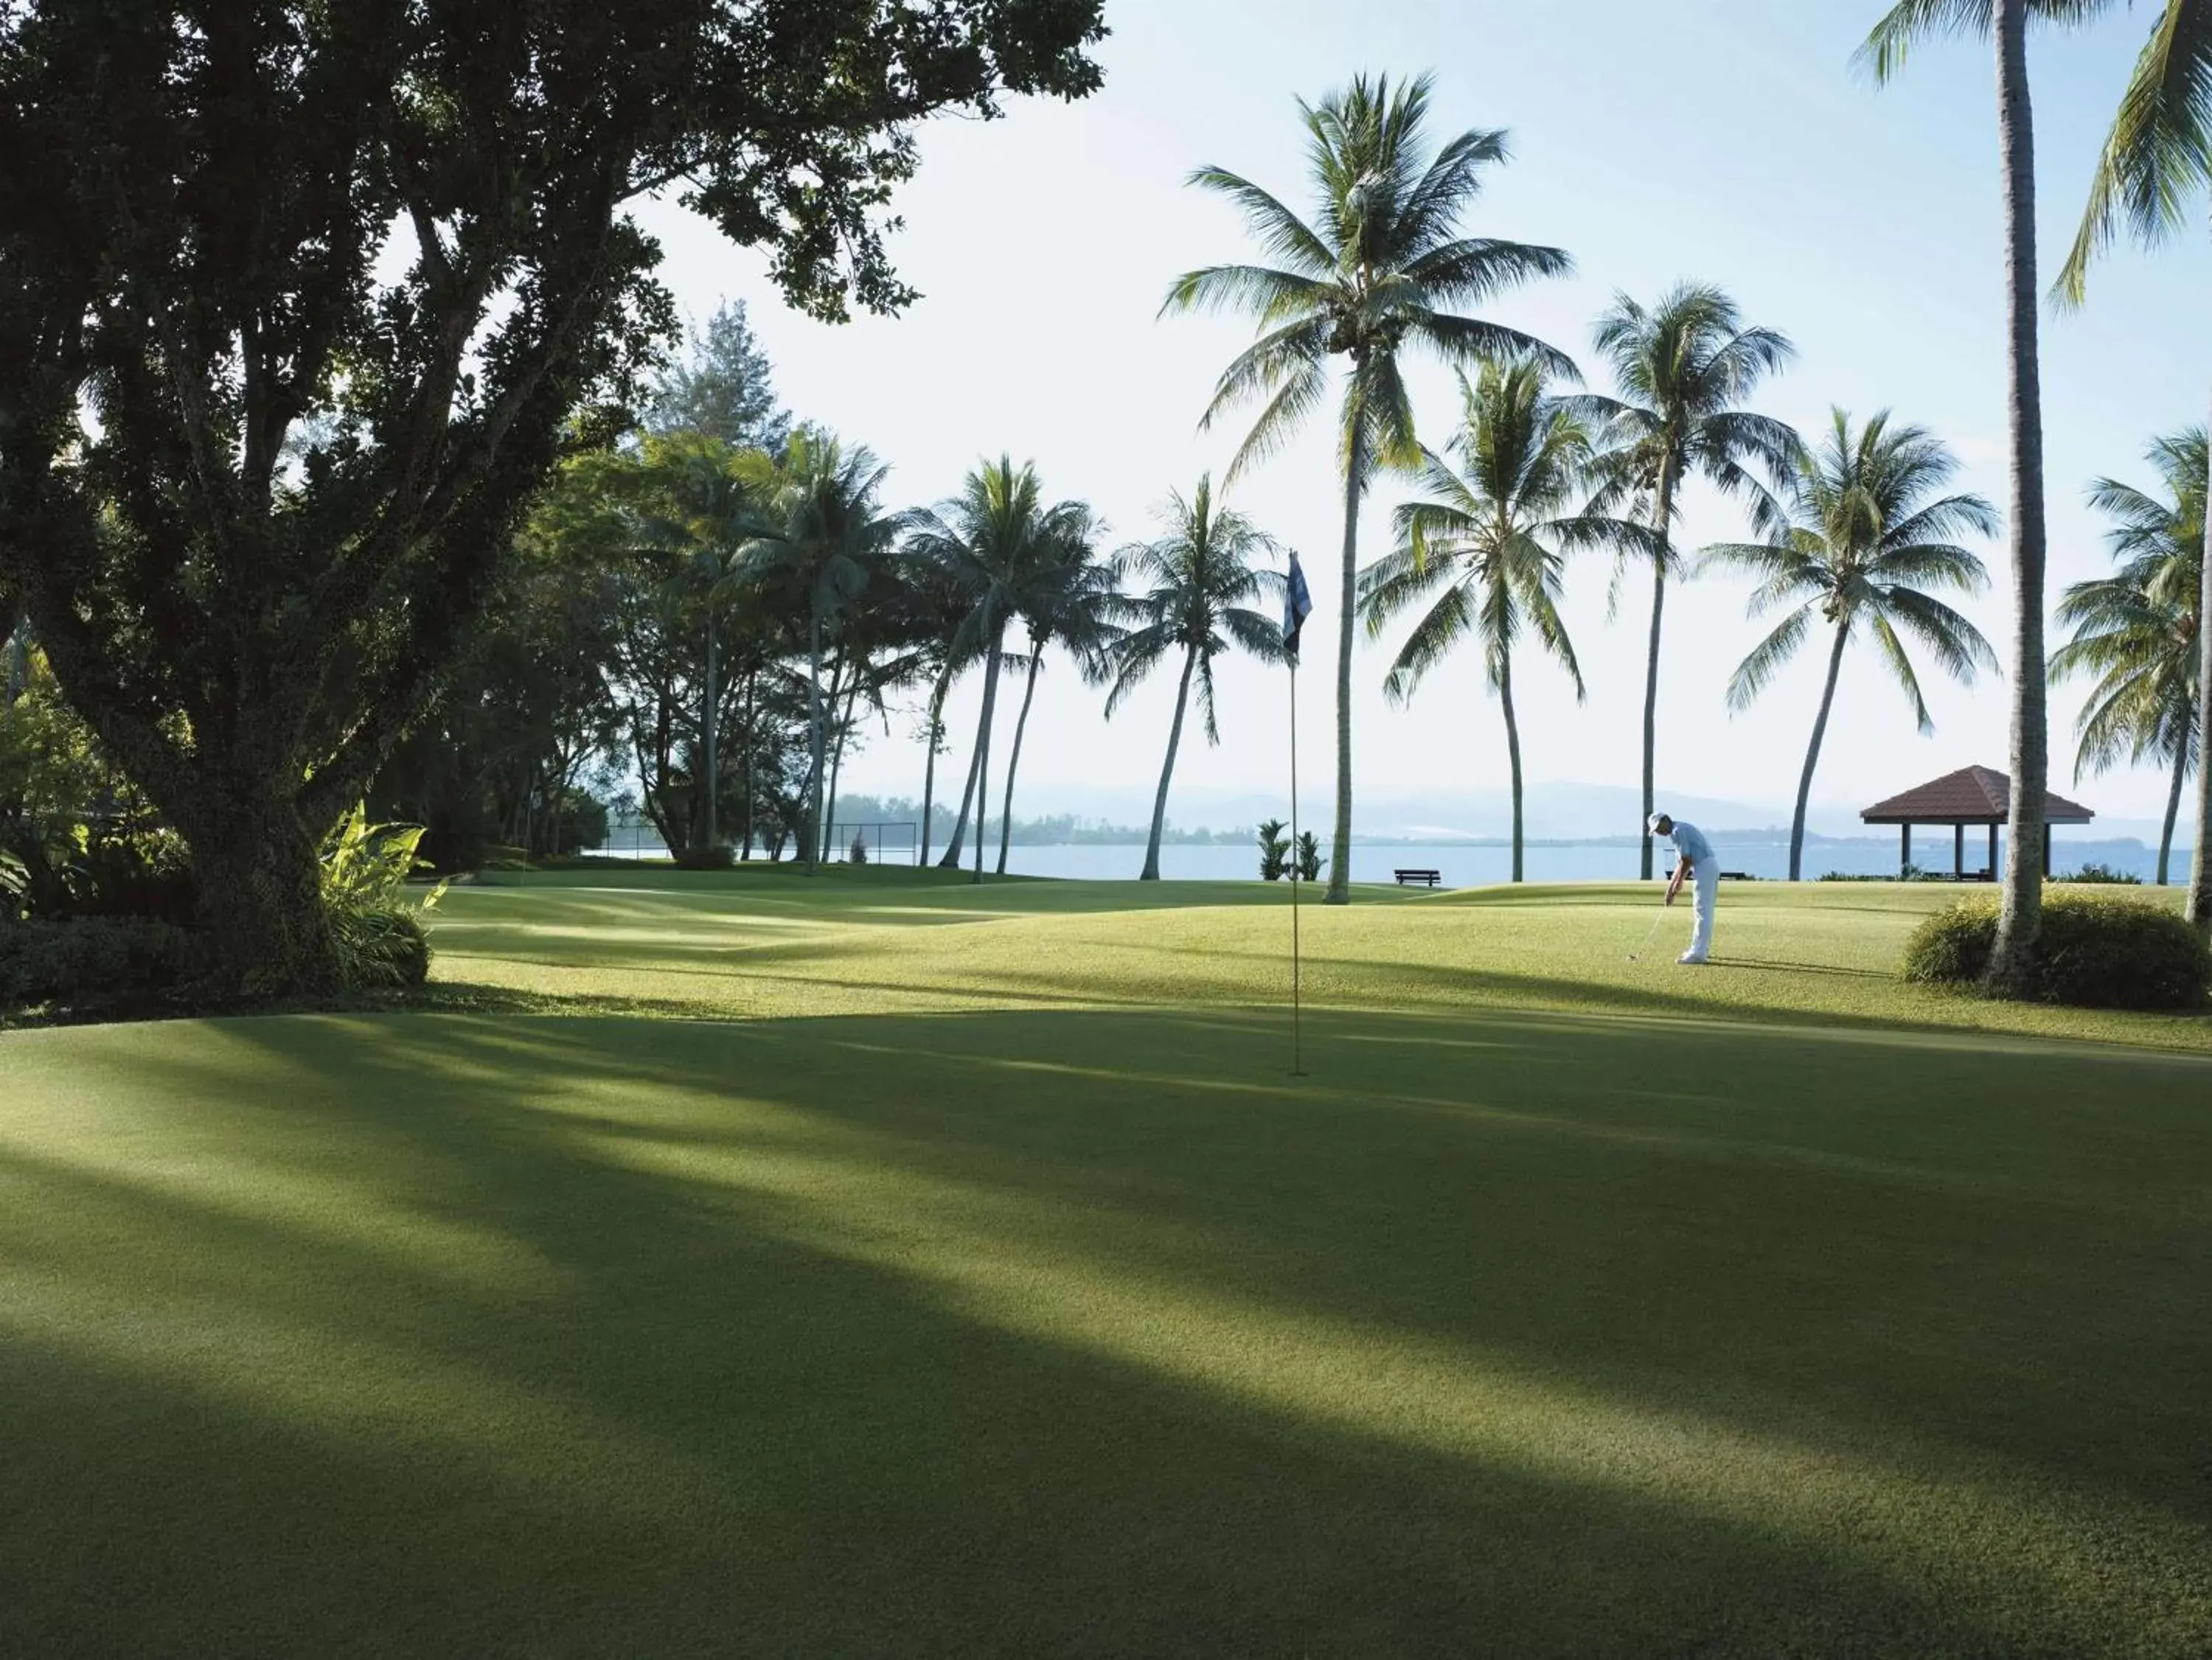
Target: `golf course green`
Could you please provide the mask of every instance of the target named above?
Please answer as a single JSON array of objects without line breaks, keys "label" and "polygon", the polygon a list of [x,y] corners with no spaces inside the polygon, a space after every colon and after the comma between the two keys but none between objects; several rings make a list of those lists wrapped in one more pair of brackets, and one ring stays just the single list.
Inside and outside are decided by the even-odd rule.
[{"label": "golf course green", "polygon": [[1651,888],[1364,893],[1350,909],[1304,911],[1306,1076],[1291,1076],[1286,890],[1248,885],[985,883],[887,869],[683,875],[607,869],[478,881],[445,897],[428,1010],[23,1029],[0,1036],[0,1654],[465,1655],[2193,1656],[2212,1648],[2212,1020],[2003,1006],[1899,983],[1902,940],[1941,890],[1854,883],[1726,890],[1713,966],[1678,970],[1686,906],[1645,951]]}]

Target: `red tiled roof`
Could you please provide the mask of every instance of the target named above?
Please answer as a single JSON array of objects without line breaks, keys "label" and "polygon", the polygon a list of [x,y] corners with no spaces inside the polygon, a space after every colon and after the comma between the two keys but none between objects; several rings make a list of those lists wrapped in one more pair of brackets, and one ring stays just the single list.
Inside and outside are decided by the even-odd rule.
[{"label": "red tiled roof", "polygon": [[[1966,767],[1896,796],[1862,811],[1863,822],[1881,824],[1923,823],[1996,824],[2005,822],[2009,816],[2010,782],[2007,774],[1978,766]],[[2093,810],[2052,793],[2045,792],[2046,821],[2059,824],[2088,823],[2095,818]]]}]

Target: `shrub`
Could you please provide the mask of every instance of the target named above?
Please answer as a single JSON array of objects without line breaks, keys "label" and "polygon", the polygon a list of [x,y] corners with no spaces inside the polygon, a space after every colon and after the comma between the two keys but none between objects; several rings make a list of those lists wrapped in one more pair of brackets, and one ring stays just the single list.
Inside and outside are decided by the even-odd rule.
[{"label": "shrub", "polygon": [[1321,878],[1323,861],[1316,832],[1308,831],[1300,833],[1296,857],[1297,879],[1308,882],[1318,881]]},{"label": "shrub", "polygon": [[426,982],[431,954],[417,909],[403,906],[333,910],[331,916],[331,930],[345,985],[353,990],[417,989]]},{"label": "shrub", "polygon": [[91,917],[0,921],[0,1008],[19,1008],[47,1003],[93,1006],[154,996],[184,986],[203,975],[208,965],[203,937],[194,930],[155,918]]},{"label": "shrub", "polygon": [[[2212,957],[2204,941],[2186,921],[2164,908],[2112,896],[2048,892],[2045,898],[2034,968],[2025,994],[2033,1000],[2080,1007],[2142,1009],[2187,1009],[2203,1007],[2212,977]],[[1986,973],[1995,939],[1999,906],[1992,896],[1957,902],[1930,917],[1916,929],[1906,947],[1903,976],[1915,982],[1959,984],[1978,984]]]},{"label": "shrub", "polygon": [[857,833],[848,850],[848,863],[854,865],[866,865],[869,862],[869,856],[865,839],[865,833]]},{"label": "shrub", "polygon": [[435,906],[446,890],[441,882],[417,903],[408,899],[408,880],[425,864],[416,855],[423,832],[420,826],[368,823],[364,808],[358,806],[333,832],[322,857],[321,890],[344,985],[352,990],[416,988],[426,980],[430,954],[419,915]]},{"label": "shrub", "polygon": [[1260,875],[1262,881],[1279,881],[1291,869],[1292,849],[1283,821],[1271,819],[1257,826],[1256,834],[1260,852]]},{"label": "shrub", "polygon": [[694,871],[726,870],[734,867],[733,851],[727,845],[698,845],[688,848],[675,857],[674,863],[678,869]]},{"label": "shrub", "polygon": [[2092,862],[2084,864],[2075,872],[2059,880],[2077,884],[2141,886],[2143,881],[2140,876],[2100,863]]}]

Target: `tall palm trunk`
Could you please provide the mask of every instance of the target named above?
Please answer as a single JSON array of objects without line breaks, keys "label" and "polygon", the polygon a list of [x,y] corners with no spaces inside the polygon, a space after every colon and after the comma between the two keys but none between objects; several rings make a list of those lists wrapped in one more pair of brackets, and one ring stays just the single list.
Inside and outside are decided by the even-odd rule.
[{"label": "tall palm trunk", "polygon": [[[2185,914],[2200,930],[2212,934],[2212,512],[2208,512],[2206,543],[2201,564],[2197,643],[2199,650],[2197,730],[2201,749],[2197,781],[2190,888]],[[2182,748],[2186,754],[2186,734]]]},{"label": "tall palm trunk", "polygon": [[[1348,904],[1352,818],[1352,678],[1358,557],[1358,530],[1365,463],[1362,420],[1356,410],[1349,425],[1352,436],[1346,459],[1337,682],[1337,782],[1331,870],[1323,903],[1335,905]],[[1365,367],[1364,360],[1354,365],[1354,397]]]},{"label": "tall palm trunk", "polygon": [[949,658],[934,684],[929,706],[926,738],[927,748],[917,864],[925,867],[928,862],[933,816],[934,778],[943,730],[943,707],[950,689],[952,667]]},{"label": "tall palm trunk", "polygon": [[1500,652],[1498,685],[1508,744],[1512,806],[1511,881],[1521,884],[1524,880],[1524,797],[1522,754],[1512,688],[1510,651]]},{"label": "tall palm trunk", "polygon": [[1661,541],[1655,565],[1653,598],[1648,643],[1647,675],[1643,722],[1640,844],[1640,878],[1648,881],[1653,875],[1654,860],[1650,824],[1655,808],[1656,712],[1668,560],[1671,554],[1671,522],[1676,467],[1671,455],[1662,463],[1655,497],[1653,529]]},{"label": "tall palm trunk", "polygon": [[1007,871],[1015,778],[1021,754],[1027,718],[1030,713],[1042,658],[1042,642],[1033,641],[1026,685],[1008,762],[996,875],[1004,875]]},{"label": "tall palm trunk", "polygon": [[941,869],[954,870],[959,868],[970,815],[975,799],[981,756],[980,730],[977,743],[971,752],[970,763],[955,824],[939,865]]},{"label": "tall palm trunk", "polygon": [[1139,880],[1160,881],[1160,853],[1166,808],[1187,708],[1188,691],[1199,654],[1196,645],[1187,647],[1186,663],[1182,674],[1166,755],[1157,793],[1145,863]]},{"label": "tall palm trunk", "polygon": [[830,752],[829,790],[824,815],[823,859],[834,862],[838,854],[834,844],[836,824],[835,815],[843,754],[848,740],[853,712],[861,680],[861,670],[857,669],[846,688],[843,706],[839,717],[838,731]]},{"label": "tall palm trunk", "polygon": [[2156,885],[2163,887],[2169,885],[2171,850],[2187,772],[2189,754],[2188,735],[2185,730],[2177,749],[2163,824],[2156,869]]},{"label": "tall palm trunk", "polygon": [[807,839],[809,875],[818,874],[821,841],[823,832],[821,810],[824,760],[823,700],[822,685],[822,627],[819,601],[810,606],[810,711],[811,745],[809,834]]},{"label": "tall palm trunk", "polygon": [[990,634],[977,753],[976,827],[974,881],[979,884],[982,881],[987,826],[988,753],[1000,673],[1003,623],[997,633]]},{"label": "tall palm trunk", "polygon": [[702,730],[704,756],[704,845],[710,850],[718,845],[716,818],[716,797],[718,793],[717,720],[719,694],[717,639],[711,602],[707,619],[705,694],[702,713]]},{"label": "tall palm trunk", "polygon": [[2045,536],[2044,462],[2040,403],[2033,119],[2026,52],[2027,0],[1993,0],[2005,206],[2010,408],[2014,626],[2010,833],[2002,910],[1989,969],[1990,984],[2001,991],[2021,988],[2031,966],[2039,923],[2045,847],[2048,748],[2044,614]]},{"label": "tall palm trunk", "polygon": [[1802,881],[1802,852],[1810,791],[1829,719],[1849,636],[1848,622],[1838,622],[1823,692],[1809,743],[1797,794],[1791,837],[1788,880],[1793,882]]}]

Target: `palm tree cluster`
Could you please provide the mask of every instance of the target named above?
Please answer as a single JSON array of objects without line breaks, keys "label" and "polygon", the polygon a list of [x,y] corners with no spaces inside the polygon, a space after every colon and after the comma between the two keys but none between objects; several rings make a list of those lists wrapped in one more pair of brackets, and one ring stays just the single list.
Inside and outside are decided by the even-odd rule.
[{"label": "palm tree cluster", "polygon": [[[1596,324],[1593,341],[1615,385],[1612,396],[1577,391],[1581,373],[1567,354],[1521,332],[1464,313],[1516,285],[1573,269],[1564,251],[1462,233],[1486,171],[1509,159],[1504,134],[1474,129],[1431,150],[1425,134],[1431,82],[1361,78],[1316,105],[1301,104],[1316,204],[1304,218],[1261,186],[1218,166],[1198,169],[1190,182],[1235,203],[1271,264],[1202,267],[1173,283],[1164,310],[1235,308],[1253,317],[1258,336],[1222,373],[1201,426],[1249,402],[1260,409],[1231,464],[1231,476],[1275,450],[1329,397],[1331,363],[1345,361],[1336,425],[1344,510],[1337,671],[1335,839],[1329,901],[1347,900],[1353,794],[1351,699],[1355,617],[1376,638],[1405,614],[1417,614],[1387,673],[1386,694],[1402,700],[1458,645],[1477,641],[1504,714],[1513,803],[1513,879],[1523,877],[1523,785],[1513,648],[1530,634],[1582,696],[1583,678],[1559,608],[1568,556],[1581,550],[1611,554],[1616,589],[1632,562],[1653,573],[1643,714],[1642,819],[1653,812],[1663,619],[1668,585],[1692,571],[1674,538],[1687,486],[1698,481],[1743,505],[1757,542],[1709,548],[1699,563],[1747,570],[1759,579],[1754,611],[1789,600],[1796,606],[1738,671],[1730,694],[1738,706],[1757,694],[1820,616],[1834,628],[1829,675],[1801,782],[1790,869],[1800,875],[1806,803],[1847,644],[1863,622],[1926,729],[1929,713],[1900,628],[1961,680],[1995,660],[1982,636],[1935,596],[1986,580],[1976,556],[1942,538],[1962,530],[1992,533],[1995,513],[1974,496],[1930,497],[1957,469],[1948,450],[1920,428],[1893,427],[1887,414],[1857,428],[1839,411],[1830,439],[1815,452],[1786,424],[1746,405],[1794,354],[1786,336],[1747,321],[1721,288],[1686,282],[1648,306],[1621,294]],[[1414,348],[1458,368],[1461,406],[1457,433],[1442,453],[1419,441],[1402,360]],[[1392,550],[1363,567],[1357,540],[1362,502],[1384,470],[1413,476],[1424,494],[1397,509]],[[1649,833],[1642,837],[1642,875],[1653,874]]]}]

